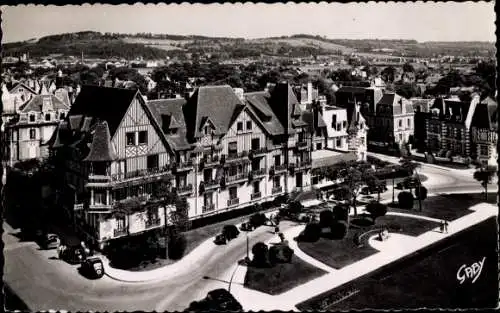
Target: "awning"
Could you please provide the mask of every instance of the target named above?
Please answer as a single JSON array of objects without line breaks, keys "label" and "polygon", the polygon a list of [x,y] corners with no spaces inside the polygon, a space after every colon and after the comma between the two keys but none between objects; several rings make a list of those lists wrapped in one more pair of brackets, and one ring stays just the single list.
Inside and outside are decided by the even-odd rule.
[{"label": "awning", "polygon": [[317,199],[313,199],[311,200],[306,200],[300,203],[305,207],[310,207],[320,205],[323,201]]}]

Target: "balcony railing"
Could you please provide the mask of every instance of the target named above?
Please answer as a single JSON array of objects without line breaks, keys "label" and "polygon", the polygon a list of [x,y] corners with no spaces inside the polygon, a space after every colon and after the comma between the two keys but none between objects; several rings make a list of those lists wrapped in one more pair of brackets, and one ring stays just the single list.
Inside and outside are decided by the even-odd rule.
[{"label": "balcony railing", "polygon": [[226,184],[236,183],[244,181],[248,180],[247,179],[247,173],[242,173],[235,175],[231,176],[227,176],[225,180],[226,182]]},{"label": "balcony railing", "polygon": [[273,168],[274,166],[274,171],[277,172],[282,172],[287,170],[287,166],[286,164],[283,164],[279,165],[274,165]]},{"label": "balcony railing", "polygon": [[307,148],[308,146],[308,142],[306,141],[300,141],[296,143],[296,148],[299,150],[303,150]]},{"label": "balcony railing", "polygon": [[227,205],[228,207],[238,205],[239,203],[239,198],[235,198],[227,200]]},{"label": "balcony railing", "polygon": [[[170,166],[166,166],[161,168],[156,168],[144,169],[123,173],[115,174],[111,175],[111,180],[114,181],[121,181],[130,179],[147,177],[149,176],[162,175],[170,172]],[[89,180],[90,178],[92,176],[89,176]]]},{"label": "balcony railing", "polygon": [[185,195],[191,193],[193,191],[193,187],[192,184],[187,184],[189,185],[181,186],[177,187],[177,191],[178,195]]},{"label": "balcony railing", "polygon": [[88,178],[88,183],[108,183],[112,180],[111,176],[106,175],[102,175],[90,174]]},{"label": "balcony railing", "polygon": [[213,211],[215,207],[214,204],[208,204],[202,207],[202,213],[206,213],[207,212]]},{"label": "balcony railing", "polygon": [[226,162],[231,162],[236,161],[247,158],[248,156],[248,152],[246,151],[244,151],[240,153],[229,153],[226,157]]},{"label": "balcony railing", "polygon": [[205,180],[200,183],[200,192],[204,192],[206,190],[215,189],[213,188],[218,188],[220,185],[220,181],[218,180]]},{"label": "balcony railing", "polygon": [[125,228],[121,229],[115,229],[113,233],[114,233],[114,237],[117,237],[127,235],[127,229]]},{"label": "balcony railing", "polygon": [[261,177],[266,175],[265,170],[266,169],[263,168],[259,169],[250,171],[249,175],[250,175],[254,178]]},{"label": "balcony railing", "polygon": [[251,194],[251,200],[253,200],[261,198],[261,192],[258,192]]},{"label": "balcony railing", "polygon": [[249,153],[249,156],[253,158],[254,157],[258,157],[266,155],[268,153],[268,149],[265,147],[262,147],[258,148],[255,149],[253,147],[252,149]]},{"label": "balcony railing", "polygon": [[304,160],[306,161],[299,162],[296,164],[295,165],[295,170],[301,170],[309,168],[313,167],[312,166],[311,160]]},{"label": "balcony railing", "polygon": [[272,190],[272,194],[282,193],[281,192],[283,191],[283,187],[281,186],[277,186],[279,187],[273,187]]},{"label": "balcony railing", "polygon": [[220,159],[218,155],[214,155],[216,156],[206,157],[205,156],[202,160],[203,163],[205,167],[210,167],[218,165],[220,161]]},{"label": "balcony railing", "polygon": [[191,160],[187,160],[189,161],[175,163],[172,168],[174,172],[179,173],[177,172],[188,171],[192,169],[193,169],[193,161]]},{"label": "balcony railing", "polygon": [[156,227],[154,226],[159,226],[161,222],[159,217],[157,217],[155,218],[146,220],[145,223],[145,227],[147,228]]}]

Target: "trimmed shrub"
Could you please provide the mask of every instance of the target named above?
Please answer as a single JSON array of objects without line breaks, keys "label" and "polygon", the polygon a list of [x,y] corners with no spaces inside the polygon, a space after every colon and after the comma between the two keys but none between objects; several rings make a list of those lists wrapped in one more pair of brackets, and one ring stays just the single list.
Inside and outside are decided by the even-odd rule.
[{"label": "trimmed shrub", "polygon": [[411,192],[403,191],[398,194],[398,197],[399,207],[405,209],[412,209],[413,207],[414,201],[414,197],[412,193]]},{"label": "trimmed shrub", "polygon": [[293,255],[294,254],[294,250],[289,247],[288,245],[282,244],[278,244],[269,248],[269,259],[271,263],[271,264],[282,263],[290,263]]},{"label": "trimmed shrub", "polygon": [[168,245],[169,255],[169,259],[177,260],[181,259],[184,255],[187,246],[187,242],[186,237],[182,234],[178,234],[170,238]]},{"label": "trimmed shrub", "polygon": [[426,153],[426,159],[427,163],[432,164],[434,164],[436,160],[434,155],[431,153]]},{"label": "trimmed shrub", "polygon": [[288,209],[291,214],[296,214],[301,213],[302,209],[303,209],[303,205],[298,201],[292,201],[289,205]]},{"label": "trimmed shrub", "polygon": [[370,213],[373,218],[375,218],[383,216],[387,213],[387,205],[374,201],[373,201],[367,204],[366,207],[366,211]]},{"label": "trimmed shrub", "polygon": [[330,226],[331,226],[336,219],[332,211],[328,210],[324,210],[320,212],[320,219],[319,223],[321,227]]},{"label": "trimmed shrub", "polygon": [[267,219],[267,217],[262,213],[258,213],[254,214],[250,217],[249,221],[254,227],[258,227],[264,225]]},{"label": "trimmed shrub", "polygon": [[321,235],[321,228],[319,224],[317,223],[309,223],[311,224],[307,224],[304,230],[298,238],[302,241],[310,242],[314,242],[318,241]]},{"label": "trimmed shrub", "polygon": [[223,227],[222,234],[227,238],[230,240],[235,238],[238,237],[239,233],[240,233],[236,226],[234,225],[226,225],[224,226]]},{"label": "trimmed shrub", "polygon": [[428,191],[426,187],[422,186],[419,187],[421,188],[415,188],[415,195],[416,199],[425,200],[427,197]]},{"label": "trimmed shrub", "polygon": [[268,247],[265,243],[261,242],[257,242],[252,248],[252,252],[253,256],[252,265],[256,267],[267,267],[270,265],[269,258]]},{"label": "trimmed shrub", "polygon": [[343,221],[337,221],[339,222],[335,222],[331,227],[331,239],[343,239],[347,234],[348,229],[348,225],[347,222]]},{"label": "trimmed shrub", "polygon": [[332,210],[333,215],[335,220],[341,220],[346,221],[348,220],[349,212],[349,206],[347,205],[335,205]]},{"label": "trimmed shrub", "polygon": [[364,216],[362,217],[358,217],[351,220],[350,224],[353,226],[363,228],[373,226],[375,223],[373,217],[368,216]]}]

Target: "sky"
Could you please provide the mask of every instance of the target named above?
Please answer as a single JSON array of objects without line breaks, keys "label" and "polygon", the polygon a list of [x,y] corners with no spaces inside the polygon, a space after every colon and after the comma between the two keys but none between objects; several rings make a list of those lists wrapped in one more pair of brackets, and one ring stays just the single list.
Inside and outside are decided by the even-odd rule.
[{"label": "sky", "polygon": [[19,41],[55,34],[90,30],[102,32],[131,33],[143,32],[185,35],[196,35],[253,38],[299,34],[320,35],[335,39],[414,39],[418,41],[496,41],[494,2],[389,3],[314,3],[256,4],[252,3],[238,4],[148,4],[125,5],[41,6],[27,5],[11,6],[2,6],[2,15],[3,43]]}]

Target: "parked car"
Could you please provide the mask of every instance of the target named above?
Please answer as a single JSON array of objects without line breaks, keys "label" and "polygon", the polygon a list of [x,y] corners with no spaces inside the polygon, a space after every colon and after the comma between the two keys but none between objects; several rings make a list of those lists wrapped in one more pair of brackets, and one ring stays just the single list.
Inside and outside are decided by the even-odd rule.
[{"label": "parked car", "polygon": [[38,239],[39,246],[43,249],[54,249],[58,248],[61,242],[59,236],[55,234],[44,234],[46,235],[41,235]]},{"label": "parked car", "polygon": [[253,224],[249,222],[246,222],[242,223],[242,224],[240,228],[243,231],[253,231],[255,228]]},{"label": "parked car", "polygon": [[239,232],[238,228],[234,225],[226,225],[223,227],[222,234],[228,239],[226,240],[231,240],[238,237],[239,233]]},{"label": "parked car", "polygon": [[407,177],[403,182],[399,182],[396,186],[396,188],[401,189],[410,189],[417,188],[420,182],[419,181],[419,180],[413,177]]},{"label": "parked car", "polygon": [[97,257],[87,258],[82,264],[81,269],[82,274],[83,274],[88,277],[95,278],[101,278],[104,274],[104,270],[103,263],[101,259]]},{"label": "parked car", "polygon": [[206,299],[212,303],[216,303],[218,308],[222,310],[231,311],[241,311],[242,307],[240,303],[235,299],[233,295],[226,290],[227,289],[216,289],[208,292]]},{"label": "parked car", "polygon": [[360,193],[364,195],[376,194],[377,193],[382,193],[388,190],[387,186],[385,185],[379,185],[377,186],[365,186],[361,189]]},{"label": "parked car", "polygon": [[220,245],[227,244],[227,239],[224,234],[220,234],[216,236],[214,242],[215,244]]},{"label": "parked car", "polygon": [[59,257],[65,261],[71,264],[78,264],[84,262],[87,257],[85,250],[82,247],[78,246],[62,246],[57,249],[61,249]]}]

